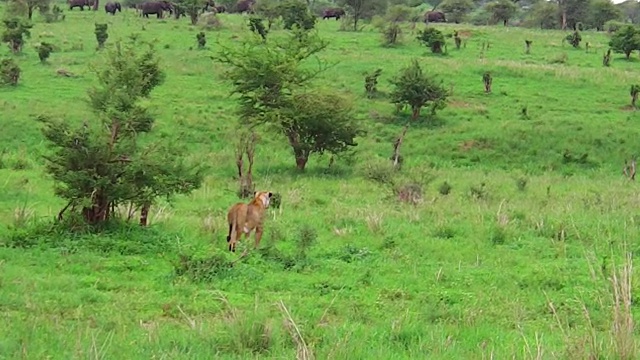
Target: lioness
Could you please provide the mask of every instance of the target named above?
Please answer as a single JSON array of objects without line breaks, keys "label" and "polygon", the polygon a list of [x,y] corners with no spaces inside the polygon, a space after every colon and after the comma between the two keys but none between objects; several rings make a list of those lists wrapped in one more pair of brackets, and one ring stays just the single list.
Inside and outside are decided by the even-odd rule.
[{"label": "lioness", "polygon": [[249,238],[251,231],[255,229],[255,248],[258,247],[263,231],[263,221],[265,210],[269,205],[272,196],[272,192],[254,192],[254,198],[249,204],[241,203],[237,203],[230,208],[227,217],[229,225],[229,235],[226,237],[229,244],[229,251],[235,252],[236,243],[240,238],[243,232]]}]

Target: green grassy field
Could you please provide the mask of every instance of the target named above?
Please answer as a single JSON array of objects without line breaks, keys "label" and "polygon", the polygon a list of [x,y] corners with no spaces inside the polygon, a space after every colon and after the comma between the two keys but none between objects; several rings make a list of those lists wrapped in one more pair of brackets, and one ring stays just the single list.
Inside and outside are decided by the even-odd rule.
[{"label": "green grassy field", "polygon": [[[624,323],[640,311],[635,301],[625,310],[624,299],[638,296],[636,271],[623,267],[626,253],[639,253],[640,217],[637,185],[620,175],[624,160],[637,153],[640,115],[630,108],[629,85],[639,83],[637,53],[630,62],[617,53],[609,69],[601,65],[608,38],[604,33],[583,32],[583,41],[592,44],[589,52],[562,43],[563,32],[445,24],[436,26],[449,34],[455,29],[466,32],[465,46],[457,51],[450,42],[447,56],[433,56],[419,45],[407,24],[404,45],[392,48],[380,47],[381,35],[370,27],[359,33],[339,31],[339,21],[319,21],[319,34],[332,42],[320,57],[337,63],[314,84],[333,88],[352,96],[368,135],[360,139],[355,161],[340,159],[328,169],[329,156],[311,157],[306,173],[297,173],[290,149],[278,135],[264,132],[257,150],[254,177],[257,189],[282,193],[283,208],[269,212],[262,248],[231,268],[219,267],[214,262],[183,274],[176,272],[180,254],[206,259],[217,255],[233,261],[239,255],[227,253],[225,211],[237,200],[233,146],[228,145],[237,124],[229,84],[222,79],[223,66],[211,60],[219,42],[231,47],[247,35],[245,16],[222,14],[223,29],[207,32],[207,50],[196,50],[195,30],[186,19],[140,19],[131,9],[112,17],[101,11],[66,11],[66,21],[47,25],[37,20],[19,61],[23,74],[18,88],[0,88],[0,149],[5,149],[0,164],[0,245],[14,244],[15,232],[29,232],[35,222],[51,220],[65,203],[53,195],[52,183],[43,170],[44,139],[34,116],[46,113],[76,122],[92,118],[85,92],[96,81],[89,65],[101,62],[93,31],[95,22],[109,23],[108,47],[134,33],[155,43],[168,79],[150,97],[157,120],[154,138],[181,136],[193,156],[213,165],[201,189],[153,208],[148,229],[117,229],[104,236],[90,236],[53,244],[39,238],[31,248],[0,246],[0,359],[137,358],[144,359],[277,358],[362,359],[607,358],[635,358],[638,330]],[[390,175],[385,169],[395,139],[409,115],[394,115],[395,107],[384,97],[369,101],[364,95],[364,74],[382,67],[380,91],[390,92],[389,78],[416,57],[427,71],[438,75],[454,91],[445,110],[411,128],[403,146],[404,166],[396,182],[418,182],[425,190],[418,206],[397,202],[390,186],[372,179]],[[40,64],[34,46],[44,40],[58,47],[47,64]],[[303,261],[294,257],[300,239],[316,239]],[[493,92],[485,95],[481,75],[487,70],[493,73]],[[533,41],[531,55],[524,54],[524,39]],[[58,77],[57,69],[70,71],[78,77]],[[439,191],[445,181],[452,186],[448,196]],[[628,283],[612,274],[629,275]],[[3,45],[0,55],[13,57]],[[520,116],[526,106],[529,118]],[[282,36],[282,29],[269,36]]]}]

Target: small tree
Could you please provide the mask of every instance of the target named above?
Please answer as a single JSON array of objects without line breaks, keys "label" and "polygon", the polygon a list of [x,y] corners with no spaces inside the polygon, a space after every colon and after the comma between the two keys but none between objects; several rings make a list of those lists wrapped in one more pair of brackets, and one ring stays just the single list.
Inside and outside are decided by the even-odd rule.
[{"label": "small tree", "polygon": [[316,75],[326,69],[326,65],[321,62],[319,68],[303,66],[305,61],[324,49],[328,44],[315,34],[295,29],[285,39],[267,43],[250,39],[237,49],[223,49],[215,59],[230,66],[227,77],[234,87],[234,93],[239,95],[240,108],[239,113],[242,121],[250,126],[264,125],[285,136],[292,148],[298,169],[303,170],[311,154],[329,152],[335,154],[356,145],[353,138],[360,133],[354,122],[349,102],[337,95],[302,91]]},{"label": "small tree", "polygon": [[313,92],[294,95],[288,106],[279,112],[277,126],[286,137],[294,153],[297,169],[304,170],[310,156],[315,153],[320,154],[327,152],[337,155],[357,145],[355,138],[363,133],[355,120],[351,103],[343,97],[336,94],[313,91]]},{"label": "small tree", "polygon": [[497,22],[502,22],[504,26],[507,26],[509,20],[516,14],[517,10],[517,6],[510,0],[498,0],[490,3],[486,4],[485,8],[488,12],[492,14],[493,20]]},{"label": "small tree", "polygon": [[526,54],[530,54],[531,47],[532,41],[530,40],[525,40],[525,52]]},{"label": "small tree", "polygon": [[21,52],[25,37],[28,38],[30,37],[30,30],[28,30],[32,28],[32,25],[25,22],[18,18],[3,19],[4,26],[4,30],[2,36],[2,42],[7,43],[9,47],[13,53],[17,53]]},{"label": "small tree", "polygon": [[144,145],[140,138],[151,130],[154,120],[145,108],[139,104],[140,100],[149,96],[152,90],[163,82],[164,76],[151,46],[145,51],[136,50],[142,47],[134,41],[123,49],[118,42],[114,51],[109,52],[107,63],[96,70],[99,86],[88,90],[89,102],[96,117],[96,121],[85,121],[84,126],[72,126],[68,122],[44,117],[40,118],[44,123],[43,133],[52,152],[45,157],[47,172],[53,177],[56,194],[68,202],[60,212],[57,219],[61,220],[69,211],[74,224],[102,225],[116,215],[115,208],[119,205],[129,205],[140,210],[140,224],[146,225],[150,207],[159,196],[170,199],[173,194],[188,193],[199,186],[202,180],[201,168],[188,166],[177,149],[167,144],[155,143]]},{"label": "small tree", "polygon": [[198,46],[199,49],[203,49],[205,47],[206,43],[206,34],[203,32],[199,32],[196,36],[196,38]]},{"label": "small tree", "polygon": [[45,63],[48,58],[53,51],[53,45],[50,44],[45,42],[42,42],[37,48],[38,55],[41,62]]},{"label": "small tree", "polygon": [[483,75],[483,80],[485,91],[485,93],[491,93],[492,79],[491,73],[487,71]]},{"label": "small tree", "polygon": [[611,56],[611,49],[608,49],[606,53],[603,56],[603,64],[605,67],[609,67],[610,66]]},{"label": "small tree", "polygon": [[378,78],[381,75],[382,69],[376,69],[373,73],[366,75],[365,80],[365,90],[368,98],[372,98],[377,94],[377,90]]},{"label": "small tree", "polygon": [[263,23],[261,18],[253,16],[249,18],[249,23],[248,25],[250,30],[261,37],[264,41],[266,41],[268,32]]},{"label": "small tree", "polygon": [[0,85],[5,85],[16,86],[18,83],[20,77],[21,71],[17,63],[13,59],[7,58],[0,61]]},{"label": "small tree", "polygon": [[633,86],[632,84],[630,91],[631,101],[631,105],[633,108],[637,108],[636,104],[640,90],[640,85],[634,84]]},{"label": "small tree", "polygon": [[192,25],[196,25],[198,21],[199,16],[204,5],[205,5],[205,1],[199,0],[178,0],[176,4],[181,13],[188,15],[190,19]]},{"label": "small tree", "polygon": [[418,32],[417,40],[423,43],[423,44],[431,49],[432,53],[440,54],[442,53],[442,49],[445,43],[445,38],[441,31],[431,27],[427,27],[427,28]]},{"label": "small tree", "polygon": [[640,30],[639,30],[633,26],[628,25],[614,33],[610,40],[609,45],[614,52],[619,53],[624,53],[627,59],[629,59],[631,53],[635,50],[640,50]]},{"label": "small tree", "polygon": [[98,48],[101,49],[104,47],[104,43],[105,43],[109,36],[107,32],[108,25],[106,24],[100,24],[96,23],[95,26],[95,33],[96,39],[98,43]]},{"label": "small tree", "polygon": [[458,50],[460,49],[462,42],[462,40],[459,35],[458,31],[454,31],[454,32],[453,36],[456,48]]},{"label": "small tree", "polygon": [[350,15],[347,21],[353,25],[353,31],[359,31],[360,29],[358,26],[359,22],[364,19],[370,19],[372,16],[384,14],[388,3],[386,0],[340,0],[337,4],[348,7]]},{"label": "small tree", "polygon": [[580,32],[576,30],[571,34],[567,35],[565,39],[575,48],[578,48],[582,39]]},{"label": "small tree", "polygon": [[447,90],[441,82],[437,82],[435,78],[424,73],[417,60],[413,60],[411,65],[401,70],[397,76],[389,82],[395,87],[390,96],[391,102],[400,106],[405,104],[411,107],[412,113],[411,119],[414,121],[419,118],[422,108],[429,105],[431,110],[431,115],[435,115],[437,110],[445,107],[447,98],[449,94]]},{"label": "small tree", "polygon": [[[277,19],[281,17],[281,10],[278,0],[261,0],[256,3],[254,10],[257,15],[258,15],[260,19],[265,19],[267,22],[267,29],[270,30],[273,24]],[[265,30],[265,38],[267,32]]]},{"label": "small tree", "polygon": [[284,25],[284,28],[290,30],[295,25],[299,28],[305,30],[309,30],[315,27],[316,18],[310,11],[307,3],[300,0],[285,0],[278,5],[279,12],[282,16]]},{"label": "small tree", "polygon": [[460,23],[465,21],[468,13],[474,8],[474,3],[470,0],[446,0],[441,3],[439,9],[445,13],[446,13],[448,21],[456,23]]},{"label": "small tree", "polygon": [[[236,161],[236,165],[238,169],[239,188],[238,195],[239,198],[247,198],[252,196],[255,190],[252,179],[252,171],[254,162],[255,148],[258,141],[259,140],[257,134],[253,131],[243,131],[236,137],[238,140],[235,151]],[[245,173],[244,168],[244,159],[246,155],[248,163],[248,167]]]},{"label": "small tree", "polygon": [[27,16],[28,20],[31,20],[34,12],[37,8],[38,9],[42,12],[46,11],[49,9],[50,5],[50,0],[24,0],[25,3],[27,8]]}]

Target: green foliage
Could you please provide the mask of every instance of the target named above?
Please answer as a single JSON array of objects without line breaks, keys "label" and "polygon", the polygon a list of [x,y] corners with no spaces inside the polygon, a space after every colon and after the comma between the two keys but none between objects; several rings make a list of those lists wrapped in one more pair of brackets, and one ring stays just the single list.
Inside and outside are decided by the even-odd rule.
[{"label": "green foliage", "polygon": [[447,89],[443,86],[442,81],[438,82],[434,77],[424,73],[418,61],[414,59],[409,66],[403,69],[390,81],[394,88],[390,96],[391,102],[398,105],[407,105],[411,107],[412,111],[412,120],[416,120],[420,115],[421,109],[426,106],[430,107],[431,115],[435,115],[437,110],[442,109],[446,106],[446,100],[449,95]]},{"label": "green foliage", "polygon": [[40,8],[40,15],[44,18],[46,23],[52,23],[61,21],[65,19],[65,16],[63,10],[56,4],[54,4],[53,7],[46,7]]},{"label": "green foliage", "polygon": [[140,52],[136,50],[140,45],[133,41],[124,48],[117,42],[115,51],[109,53],[107,62],[102,70],[96,71],[100,86],[88,90],[90,103],[97,117],[95,121],[87,122],[77,128],[67,122],[43,116],[39,119],[44,122],[43,133],[52,152],[45,157],[47,171],[55,180],[55,194],[69,203],[60,213],[59,218],[68,210],[72,218],[90,225],[101,225],[115,216],[115,205],[126,204],[142,209],[141,220],[151,204],[159,197],[169,198],[176,193],[188,193],[199,186],[202,180],[201,169],[186,164],[175,147],[157,143],[144,146],[139,139],[142,133],[150,132],[153,119],[146,109],[138,104],[140,99],[148,97],[152,90],[163,82],[164,76],[151,46]]},{"label": "green foliage", "polygon": [[108,25],[109,24],[100,24],[96,23],[94,32],[98,43],[98,48],[103,48],[105,43],[109,36],[107,31]]},{"label": "green foliage", "polygon": [[303,170],[311,154],[328,152],[332,154],[338,154],[344,152],[357,145],[354,138],[364,134],[355,120],[352,104],[343,97],[334,93],[326,93],[318,91],[294,95],[287,107],[278,112],[279,121],[276,125],[289,141],[294,153],[298,169]]},{"label": "green foliage", "polygon": [[484,5],[487,11],[492,14],[493,20],[497,22],[502,22],[506,26],[508,22],[511,18],[515,16],[517,9],[516,5],[510,0],[497,0]]},{"label": "green foliage", "polygon": [[176,4],[181,11],[185,14],[189,16],[192,25],[196,25],[198,21],[200,13],[204,5],[204,1],[200,0],[176,0]]},{"label": "green foliage", "polygon": [[48,59],[50,55],[53,51],[53,45],[45,42],[42,42],[37,48],[37,50],[40,61],[44,63]]},{"label": "green foliage", "polygon": [[[262,19],[267,19],[267,28],[270,29],[277,19],[281,17],[281,11],[280,4],[278,0],[258,0],[254,7],[254,12]],[[249,22],[251,23],[251,17]],[[266,31],[265,36],[266,38]],[[253,18],[257,17],[252,17]]]},{"label": "green foliage", "polygon": [[459,23],[464,22],[468,14],[474,7],[473,0],[444,0],[440,6],[440,10],[444,12],[449,22]]},{"label": "green foliage", "polygon": [[198,47],[200,49],[204,48],[206,45],[206,34],[203,32],[199,32],[196,36]]},{"label": "green foliage", "polygon": [[401,25],[396,22],[390,22],[382,29],[383,39],[383,46],[393,46],[399,43],[401,39],[402,33]]},{"label": "green foliage", "polygon": [[303,35],[292,31],[286,38],[268,44],[261,41],[246,40],[243,46],[235,49],[223,48],[215,60],[231,66],[225,75],[234,87],[233,93],[239,95],[240,108],[239,113],[241,119],[245,122],[252,125],[272,122],[274,116],[273,112],[288,105],[288,96],[305,86],[316,76],[326,68],[325,64],[321,62],[318,68],[311,68],[302,66],[305,60],[313,57],[327,47],[328,43],[314,34]]},{"label": "green foliage", "polygon": [[249,23],[248,25],[250,30],[261,37],[264,41],[266,41],[268,32],[268,29],[266,29],[262,21],[262,18],[251,16],[249,19]]},{"label": "green foliage", "polygon": [[604,30],[610,33],[612,33],[616,32],[624,27],[629,25],[630,24],[619,21],[614,20],[610,20],[604,23]]},{"label": "green foliage", "polygon": [[384,18],[390,22],[402,22],[411,21],[420,16],[419,15],[414,8],[409,7],[405,5],[394,5],[387,8]]},{"label": "green foliage", "polygon": [[535,3],[527,14],[524,23],[525,26],[533,28],[548,29],[556,29],[560,27],[559,19],[558,15],[559,11],[558,4],[554,2],[541,1]]},{"label": "green foliage", "polygon": [[443,49],[442,49],[445,44],[445,40],[444,36],[441,31],[432,27],[427,27],[427,28],[418,32],[417,40],[419,41],[431,49],[432,53],[441,54]]},{"label": "green foliage", "polygon": [[614,52],[619,53],[624,53],[628,60],[631,54],[635,50],[640,50],[640,30],[633,26],[629,25],[619,30],[612,35],[609,45]]},{"label": "green foliage", "polygon": [[7,58],[0,61],[0,85],[8,85],[13,86],[17,85],[21,74],[21,70],[17,63],[13,59]]},{"label": "green foliage", "polygon": [[640,93],[640,85],[634,84],[635,85],[631,85],[630,92],[631,100],[632,98],[631,103],[632,107],[636,108],[636,104],[638,97],[638,96]]},{"label": "green foliage", "polygon": [[30,31],[33,25],[28,23],[17,17],[2,20],[4,26],[4,30],[2,34],[2,42],[7,43],[9,47],[13,53],[17,53],[21,52],[24,42],[24,37],[29,38],[31,34]]},{"label": "green foliage", "polygon": [[382,69],[379,68],[370,74],[365,75],[365,88],[366,94],[368,98],[373,98],[378,92],[377,87],[378,81],[378,77],[381,75]]},{"label": "green foliage", "polygon": [[621,12],[615,4],[610,0],[591,0],[589,7],[590,14],[589,19],[588,18],[590,27],[595,28],[599,30],[603,30],[606,23],[613,20],[619,20],[621,17]]},{"label": "green foliage", "polygon": [[348,12],[350,16],[348,20],[353,26],[353,31],[358,31],[361,29],[357,26],[362,19],[371,19],[375,15],[381,15],[385,13],[388,4],[386,0],[341,0],[337,3],[350,9]]},{"label": "green foliage", "polygon": [[566,36],[565,40],[569,42],[574,48],[578,48],[582,39],[580,32],[576,30],[572,33]]},{"label": "green foliage", "polygon": [[305,1],[299,0],[285,0],[278,5],[278,11],[282,16],[284,24],[284,28],[290,30],[295,26],[304,30],[310,30],[314,28],[316,20],[316,18],[310,11]]}]

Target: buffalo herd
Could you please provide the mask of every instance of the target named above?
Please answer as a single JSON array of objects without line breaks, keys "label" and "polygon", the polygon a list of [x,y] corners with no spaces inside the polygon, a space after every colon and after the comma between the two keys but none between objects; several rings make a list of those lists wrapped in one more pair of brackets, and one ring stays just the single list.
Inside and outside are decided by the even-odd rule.
[{"label": "buffalo herd", "polygon": [[[139,4],[130,6],[138,11],[139,15],[147,18],[151,15],[155,15],[159,18],[163,18],[163,13],[175,14],[176,19],[185,15],[184,10],[172,2],[165,0],[157,1],[146,1]],[[256,0],[238,0],[229,12],[238,13],[253,13]],[[68,0],[70,10],[78,6],[83,11],[85,6],[97,11],[99,0]],[[322,15],[322,19],[327,19],[334,18],[338,20],[346,15],[345,9],[337,7],[323,9]],[[446,18],[444,13],[440,11],[429,11],[424,14],[423,22],[430,23],[446,22]],[[223,5],[216,5],[214,0],[206,0],[201,12],[209,12],[222,13],[227,12],[227,8]],[[104,7],[105,11],[113,15],[117,12],[123,11],[119,2],[107,2]]]}]

